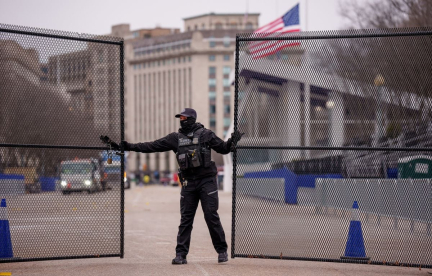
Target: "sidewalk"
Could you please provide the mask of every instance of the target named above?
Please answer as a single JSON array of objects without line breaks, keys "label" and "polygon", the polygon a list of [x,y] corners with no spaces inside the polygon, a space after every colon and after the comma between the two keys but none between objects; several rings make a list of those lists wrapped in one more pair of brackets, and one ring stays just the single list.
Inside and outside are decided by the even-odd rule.
[{"label": "sidewalk", "polygon": [[[0,272],[11,272],[13,276],[24,275],[78,275],[82,276],[91,275],[185,275],[386,275],[390,276],[405,275],[428,275],[432,270],[415,268],[317,262],[278,260],[249,259],[241,258],[229,259],[227,264],[217,264],[217,255],[212,246],[208,230],[205,224],[201,207],[198,209],[192,234],[191,250],[188,256],[188,265],[175,266],[170,263],[175,254],[176,238],[178,226],[180,221],[179,206],[179,187],[147,186],[126,190],[125,221],[125,259],[115,258],[87,259],[31,262],[0,264]],[[231,194],[221,192],[219,213],[226,233],[228,243],[230,248],[231,216]]]}]

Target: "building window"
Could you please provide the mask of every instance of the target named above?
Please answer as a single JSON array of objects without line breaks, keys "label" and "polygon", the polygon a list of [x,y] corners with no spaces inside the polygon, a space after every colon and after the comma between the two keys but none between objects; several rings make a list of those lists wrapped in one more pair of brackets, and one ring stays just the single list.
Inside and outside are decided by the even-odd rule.
[{"label": "building window", "polygon": [[179,56],[178,61],[178,63],[181,63],[181,58]]},{"label": "building window", "polygon": [[215,104],[211,104],[210,107],[210,114],[215,114],[216,112],[216,105]]},{"label": "building window", "polygon": [[224,66],[223,69],[223,74],[225,75],[229,75],[231,70],[232,69],[228,66]]},{"label": "building window", "polygon": [[209,67],[209,75],[215,75],[216,73],[216,67]]},{"label": "building window", "polygon": [[216,126],[216,119],[214,118],[210,118],[210,127],[215,128]]},{"label": "building window", "polygon": [[247,22],[249,23],[246,23],[245,27],[247,28],[245,29],[250,29],[248,30],[253,29],[253,24],[251,22]]},{"label": "building window", "polygon": [[215,24],[215,29],[223,29],[223,24],[219,22]]},{"label": "building window", "polygon": [[195,25],[194,28],[196,30],[198,30],[198,25]]},{"label": "building window", "polygon": [[216,85],[216,79],[211,78],[210,80],[209,78],[209,86],[211,87],[215,87]]},{"label": "building window", "polygon": [[230,114],[230,104],[225,104],[224,107],[224,113],[226,114]]},{"label": "building window", "polygon": [[229,118],[224,118],[224,127],[229,127],[231,123],[231,119]]},{"label": "building window", "polygon": [[203,22],[202,27],[202,29],[205,29],[205,24]]},{"label": "building window", "polygon": [[214,48],[216,45],[216,41],[215,43],[214,37],[210,37],[209,44],[210,48]]},{"label": "building window", "polygon": [[231,94],[231,92],[229,91],[224,91],[223,93],[223,97],[228,99],[229,101]]},{"label": "building window", "polygon": [[216,92],[210,91],[209,94],[209,99],[215,99],[216,97]]},{"label": "building window", "polygon": [[229,79],[225,78],[223,80],[223,87],[230,87],[230,83]]},{"label": "building window", "polygon": [[229,61],[230,59],[230,55],[224,55],[224,61]]},{"label": "building window", "polygon": [[192,57],[191,56],[188,57],[189,61],[190,63],[192,59]]},{"label": "building window", "polygon": [[224,38],[224,42],[222,43],[224,43],[224,47],[229,47],[230,45],[230,37],[229,36],[225,36]]},{"label": "building window", "polygon": [[209,61],[215,61],[215,55],[209,55]]}]

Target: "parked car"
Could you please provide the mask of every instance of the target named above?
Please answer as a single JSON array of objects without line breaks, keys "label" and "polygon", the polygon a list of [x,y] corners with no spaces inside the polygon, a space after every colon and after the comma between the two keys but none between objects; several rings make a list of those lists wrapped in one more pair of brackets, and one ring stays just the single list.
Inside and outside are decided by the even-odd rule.
[{"label": "parked car", "polygon": [[178,186],[180,185],[179,182],[178,173],[172,173],[171,176],[170,181],[170,185],[174,186]]}]

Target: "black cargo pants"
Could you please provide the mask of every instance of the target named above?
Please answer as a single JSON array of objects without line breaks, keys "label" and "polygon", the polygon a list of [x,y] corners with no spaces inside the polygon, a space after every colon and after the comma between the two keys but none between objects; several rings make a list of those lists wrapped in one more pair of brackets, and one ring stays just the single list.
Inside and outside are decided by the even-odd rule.
[{"label": "black cargo pants", "polygon": [[214,248],[218,253],[227,252],[227,244],[225,238],[225,234],[217,212],[219,203],[216,177],[209,177],[187,182],[187,186],[183,186],[181,189],[180,208],[181,214],[181,220],[177,240],[176,254],[188,255],[191,237],[191,235],[195,215],[200,199],[204,215],[210,234]]}]

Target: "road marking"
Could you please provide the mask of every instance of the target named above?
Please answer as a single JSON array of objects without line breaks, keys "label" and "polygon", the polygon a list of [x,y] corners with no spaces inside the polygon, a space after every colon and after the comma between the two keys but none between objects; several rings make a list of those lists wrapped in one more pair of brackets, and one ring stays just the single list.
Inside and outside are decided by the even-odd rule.
[{"label": "road marking", "polygon": [[156,244],[161,245],[168,245],[172,243],[168,242],[156,242]]},{"label": "road marking", "polygon": [[133,255],[139,258],[139,259],[144,260],[145,258],[139,255],[135,255],[137,254]]},{"label": "road marking", "polygon": [[208,276],[209,275],[205,269],[200,265],[196,263],[193,264],[196,266],[200,271],[201,269],[201,271],[203,274],[204,275]]},{"label": "road marking", "polygon": [[143,193],[138,193],[138,194],[135,198],[133,202],[133,204],[137,204],[141,198],[142,194]]}]

